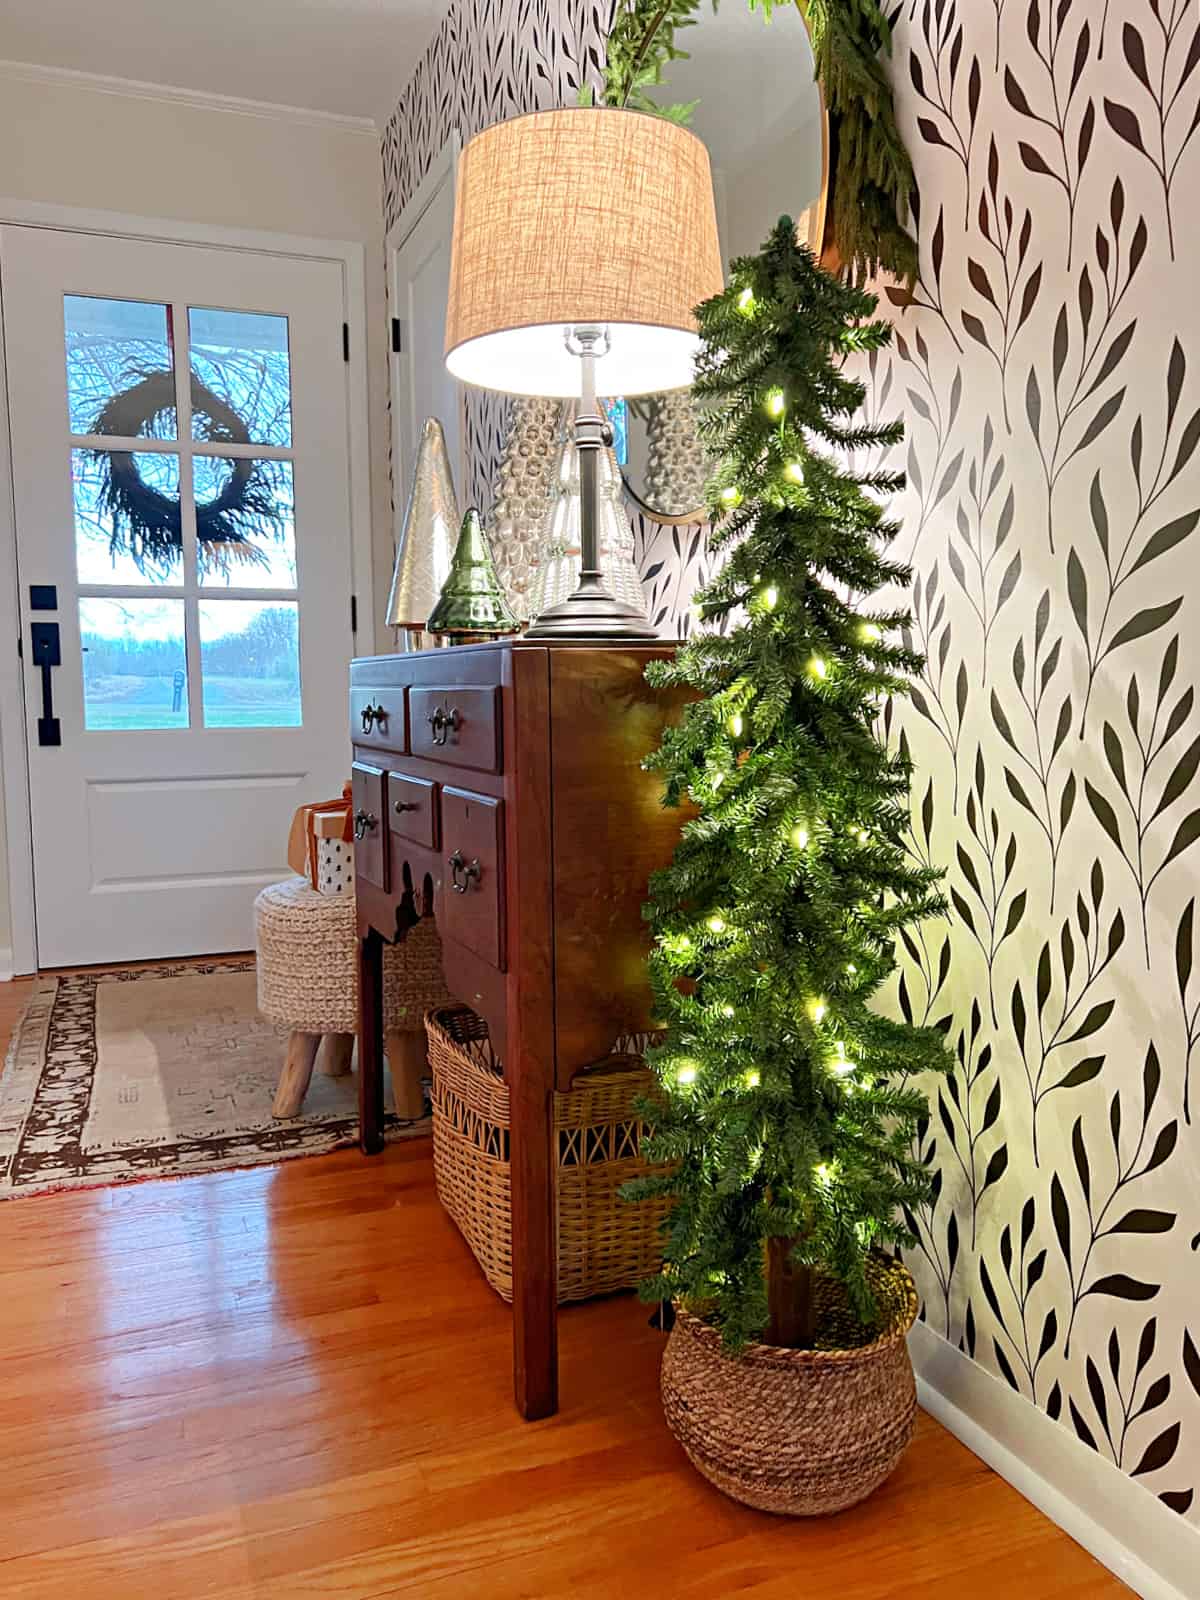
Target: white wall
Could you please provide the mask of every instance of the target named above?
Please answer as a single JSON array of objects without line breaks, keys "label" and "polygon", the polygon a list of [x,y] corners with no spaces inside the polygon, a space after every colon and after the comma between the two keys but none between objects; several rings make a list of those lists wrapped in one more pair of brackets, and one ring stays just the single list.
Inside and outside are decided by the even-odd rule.
[{"label": "white wall", "polygon": [[[372,527],[390,560],[390,505],[387,478],[387,368],[379,142],[373,129],[343,121],[252,113],[137,93],[115,92],[67,77],[44,80],[0,64],[0,198],[75,206],[167,219],[360,242],[365,246],[371,423]],[[4,828],[0,818],[0,975],[8,964],[3,952],[10,943],[9,895],[4,869]],[[360,647],[365,651],[376,647],[369,631],[360,624]]]}]

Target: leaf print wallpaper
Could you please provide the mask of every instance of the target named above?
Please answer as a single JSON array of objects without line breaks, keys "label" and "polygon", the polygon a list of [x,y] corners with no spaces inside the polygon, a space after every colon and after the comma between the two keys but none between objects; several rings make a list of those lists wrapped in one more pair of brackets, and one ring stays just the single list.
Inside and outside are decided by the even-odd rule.
[{"label": "leaf print wallpaper", "polygon": [[919,178],[922,279],[912,299],[887,289],[897,339],[869,374],[874,408],[901,412],[907,424],[903,554],[914,562],[913,637],[928,656],[923,680],[891,732],[909,743],[916,765],[912,849],[946,866],[951,919],[907,942],[896,1001],[906,1014],[945,1026],[957,1067],[938,1091],[924,1144],[940,1178],[913,1260],[930,1325],[1185,1517],[1197,1520],[1200,1473],[1200,1141],[1191,1116],[1190,1065],[1200,1026],[1200,983],[1193,979],[1200,802],[1198,547],[1189,542],[1200,519],[1200,344],[1185,259],[1199,240],[1184,194],[1195,189],[1200,158],[1200,14],[1184,0],[1131,0],[1119,7],[1073,0],[924,0],[896,8],[893,75]]},{"label": "leaf print wallpaper", "polygon": [[[914,563],[912,634],[928,661],[909,706],[887,708],[883,725],[914,757],[912,850],[946,867],[951,916],[905,940],[894,1003],[906,1015],[944,1027],[957,1065],[937,1090],[922,1145],[938,1176],[912,1260],[928,1325],[1193,1524],[1200,1523],[1200,714],[1200,326],[1192,291],[1200,233],[1200,14],[1190,0],[903,0],[893,7],[893,78],[920,185],[921,280],[912,296],[881,286],[897,338],[866,370],[872,412],[905,417],[902,555]],[[514,111],[570,102],[601,61],[609,0],[457,0],[401,102],[383,141],[389,223],[454,124],[463,135]],[[635,522],[651,614],[665,636],[687,630],[689,597],[706,565],[703,530]],[[502,402],[471,400],[472,493],[486,502],[505,424]]]}]

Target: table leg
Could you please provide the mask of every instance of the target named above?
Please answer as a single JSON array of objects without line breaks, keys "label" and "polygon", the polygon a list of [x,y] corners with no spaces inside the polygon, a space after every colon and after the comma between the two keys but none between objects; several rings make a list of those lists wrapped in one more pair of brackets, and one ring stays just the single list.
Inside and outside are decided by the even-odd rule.
[{"label": "table leg", "polygon": [[514,1395],[517,1409],[527,1421],[553,1415],[557,1409],[557,1233],[555,1213],[556,1194],[552,1097],[548,1089],[527,1080],[540,1075],[522,1073],[514,1086],[510,1104],[510,1130],[514,1340]]},{"label": "table leg", "polygon": [[375,929],[368,929],[359,942],[359,1139],[362,1152],[367,1155],[378,1154],[384,1148],[383,955],[383,938]]}]

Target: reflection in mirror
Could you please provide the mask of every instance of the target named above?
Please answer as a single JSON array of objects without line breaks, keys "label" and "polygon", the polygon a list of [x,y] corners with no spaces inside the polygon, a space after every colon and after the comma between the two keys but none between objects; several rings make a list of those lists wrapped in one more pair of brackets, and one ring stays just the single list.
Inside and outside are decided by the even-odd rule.
[{"label": "reflection in mirror", "polygon": [[[679,36],[691,56],[672,64],[661,94],[663,104],[697,101],[690,126],[709,148],[723,260],[757,252],[782,213],[800,218],[801,232],[817,248],[823,226],[825,174],[825,119],[807,29],[799,7],[777,6],[769,24],[743,0],[726,0],[715,16],[705,7],[699,23]],[[660,521],[704,521],[703,488],[708,469],[697,435],[688,390],[629,401],[624,466],[627,487],[640,508]]]}]

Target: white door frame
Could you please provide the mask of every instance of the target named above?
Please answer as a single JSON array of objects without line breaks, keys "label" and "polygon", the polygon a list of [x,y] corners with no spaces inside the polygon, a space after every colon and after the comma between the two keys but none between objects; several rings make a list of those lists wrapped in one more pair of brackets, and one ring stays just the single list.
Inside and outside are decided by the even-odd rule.
[{"label": "white door frame", "polygon": [[[459,130],[454,127],[427,169],[422,179],[385,237],[386,288],[389,323],[396,314],[398,295],[396,264],[399,252],[428,209],[448,176],[455,181],[462,142]],[[395,400],[397,394],[399,358],[389,342],[390,461],[393,525],[393,549],[398,549],[407,497],[396,481],[396,464],[402,457],[399,440],[400,412]],[[458,388],[459,400],[458,459],[451,462],[455,484],[461,494],[465,487],[465,402],[462,384]]]},{"label": "white door frame", "polygon": [[[369,633],[374,615],[371,522],[371,464],[369,451],[365,247],[360,243],[184,222],[0,197],[0,224],[14,224],[167,243],[183,243],[338,262],[343,272],[343,317],[349,328],[349,362],[346,366],[352,578],[359,616]],[[11,667],[0,670],[0,742],[12,931],[12,971],[18,974],[37,971],[37,953],[32,822],[30,810],[28,752],[21,667],[15,651],[22,621],[17,576],[16,523],[6,380],[0,382],[0,662],[7,656]],[[0,381],[5,375],[3,331],[0,323]]]}]

